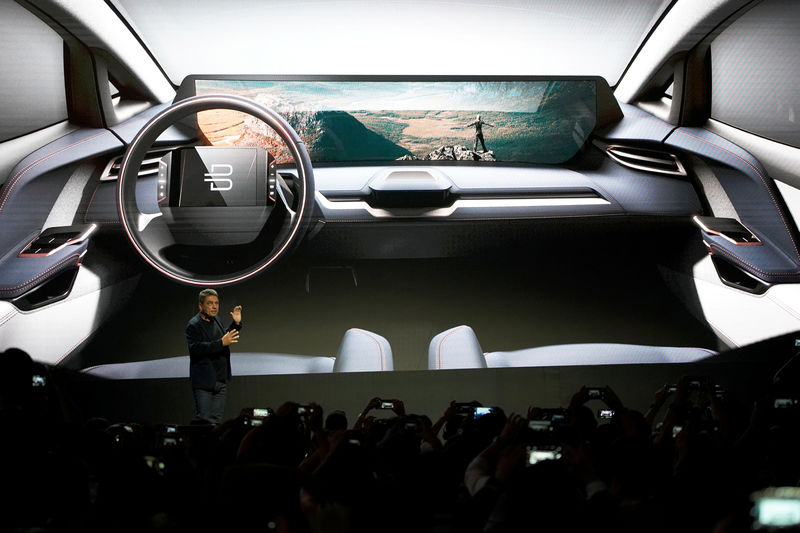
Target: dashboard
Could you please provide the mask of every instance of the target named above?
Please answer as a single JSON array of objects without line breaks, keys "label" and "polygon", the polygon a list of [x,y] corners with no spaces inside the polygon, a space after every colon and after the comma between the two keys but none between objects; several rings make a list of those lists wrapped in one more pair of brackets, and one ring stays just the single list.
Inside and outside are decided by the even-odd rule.
[{"label": "dashboard", "polygon": [[[453,222],[622,215],[687,216],[701,214],[701,204],[679,158],[640,141],[633,148],[611,144],[615,133],[599,136],[598,131],[621,125],[625,116],[602,78],[438,78],[225,78],[191,76],[183,81],[173,104],[146,124],[133,140],[120,166],[117,198],[125,232],[148,263],[177,281],[204,286],[239,282],[271,266],[311,225],[379,221]],[[158,151],[169,126],[184,136],[167,141],[198,146]],[[225,273],[205,259],[209,245],[230,259]],[[142,175],[140,162],[157,160],[159,177]]]},{"label": "dashboard", "polygon": [[[403,221],[429,225],[441,222],[543,219],[557,217],[649,216],[688,219],[709,212],[701,174],[714,181],[715,172],[739,172],[742,178],[732,193],[770,202],[770,210],[749,210],[743,217],[747,230],[763,237],[747,248],[703,227],[704,239],[753,283],[786,282],[797,278],[799,259],[779,252],[783,241],[791,246],[793,235],[755,163],[747,160],[742,150],[706,132],[700,135],[687,128],[674,128],[633,106],[617,104],[603,78],[500,78],[268,77],[230,77],[190,76],[181,84],[173,104],[224,92],[273,106],[297,132],[314,166],[307,225]],[[169,210],[200,213],[179,230],[194,247],[245,245],[254,240],[279,196],[291,211],[297,204],[298,167],[276,133],[263,123],[236,110],[209,109],[169,125],[149,147],[132,181],[137,208],[152,217]],[[80,131],[62,138],[69,150],[57,143],[20,164],[3,190],[5,203],[49,164],[67,165],[111,153],[130,142],[153,117],[171,106],[158,106],[107,131]],[[109,159],[74,222],[101,227],[120,223],[117,189],[122,156]],[[31,280],[4,288],[10,297],[19,296],[55,270],[55,260],[80,247],[83,239],[48,255]],[[198,227],[216,211],[228,215],[214,221],[215,230],[197,235]],[[28,244],[38,223],[29,217],[28,227],[14,233]],[[189,283],[199,262],[190,258],[185,266]],[[481,141],[497,150],[471,150],[468,144]],[[388,93],[407,95],[389,105]],[[483,123],[480,137],[474,119],[480,116]],[[66,182],[70,174],[57,174]]]}]

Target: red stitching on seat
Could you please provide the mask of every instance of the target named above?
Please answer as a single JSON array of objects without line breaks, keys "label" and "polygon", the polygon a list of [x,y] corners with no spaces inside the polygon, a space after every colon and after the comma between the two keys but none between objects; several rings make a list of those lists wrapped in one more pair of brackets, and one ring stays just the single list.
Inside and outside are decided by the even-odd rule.
[{"label": "red stitching on seat", "polygon": [[381,369],[382,371],[385,370],[384,356],[384,352],[381,344],[374,336],[365,330],[357,328],[351,328],[351,330],[356,332],[361,333],[369,338],[375,342],[378,347],[380,353]]},{"label": "red stitching on seat", "polygon": [[[136,125],[141,124],[147,122],[151,117],[149,118],[145,118],[132,120],[129,122],[122,124],[119,125],[118,129],[122,129],[132,127],[135,123]],[[136,129],[137,131],[142,128],[138,127]]]},{"label": "red stitching on seat", "polygon": [[[99,183],[94,190],[86,208],[84,215],[84,222],[89,224],[89,218],[88,214],[98,191],[103,183]],[[120,224],[119,219],[107,219],[93,218],[90,222],[95,223]]]},{"label": "red stitching on seat", "polygon": [[800,273],[800,270],[792,272],[772,272],[763,270],[751,264],[747,261],[734,254],[728,250],[714,243],[709,243],[710,246],[717,251],[722,253],[731,258],[767,276],[795,276]]},{"label": "red stitching on seat", "polygon": [[32,168],[42,162],[68,149],[93,139],[108,132],[104,130],[80,141],[75,142],[45,156],[43,156],[32,162],[22,169],[13,177],[8,181],[8,186],[3,193],[4,198],[0,204],[0,210],[1,212],[14,187],[21,178]]},{"label": "red stitching on seat", "polygon": [[80,255],[76,253],[66,257],[39,274],[20,284],[13,286],[8,286],[0,288],[0,292],[8,292],[17,289],[21,288],[34,282],[40,278],[46,275],[53,270],[72,259],[79,259]]},{"label": "red stitching on seat", "polygon": [[758,169],[755,165],[733,152],[712,142],[687,132],[680,130],[676,130],[680,133],[688,136],[715,147],[735,157],[750,167],[758,175],[765,187],[785,227],[799,261],[800,259],[800,253],[791,231],[778,204],[775,199],[765,177]]},{"label": "red stitching on seat", "polygon": [[88,214],[92,204],[98,191],[100,187],[99,183],[95,188],[91,196],[86,208],[84,215],[84,222],[88,222]]},{"label": "red stitching on seat", "polygon": [[454,328],[445,335],[441,337],[437,343],[437,369],[442,369],[441,362],[441,347],[444,340],[454,333],[459,330],[467,327],[466,325],[462,325]]},{"label": "red stitching on seat", "polygon": [[4,325],[6,323],[17,314],[16,310],[12,309],[9,313],[0,319],[0,326]]}]

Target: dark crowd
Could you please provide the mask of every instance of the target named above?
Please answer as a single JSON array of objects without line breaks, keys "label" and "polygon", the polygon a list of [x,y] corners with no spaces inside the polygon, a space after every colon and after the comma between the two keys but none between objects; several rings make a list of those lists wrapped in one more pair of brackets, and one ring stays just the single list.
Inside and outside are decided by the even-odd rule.
[{"label": "dark crowd", "polygon": [[776,375],[769,392],[756,401],[745,401],[715,384],[712,376],[688,376],[655,392],[647,413],[627,408],[611,388],[591,383],[575,392],[567,407],[536,406],[523,413],[510,413],[472,401],[452,401],[436,419],[415,413],[399,399],[372,398],[361,413],[327,412],[320,404],[287,402],[273,409],[257,405],[218,425],[160,425],[77,417],[49,367],[37,364],[18,349],[0,354],[2,377],[2,477],[5,490],[0,532],[116,531],[429,532],[433,533],[590,531],[639,532],[695,531],[721,533],[754,530],[795,530],[800,519],[800,407],[794,358]]}]

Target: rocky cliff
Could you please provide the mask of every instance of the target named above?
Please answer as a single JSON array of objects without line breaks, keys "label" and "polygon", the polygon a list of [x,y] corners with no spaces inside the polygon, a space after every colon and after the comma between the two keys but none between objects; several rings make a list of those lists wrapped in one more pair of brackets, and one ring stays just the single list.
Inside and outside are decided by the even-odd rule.
[{"label": "rocky cliff", "polygon": [[[471,150],[459,145],[443,145],[423,157],[422,160],[431,160],[429,161],[444,160],[473,161],[496,161],[493,151],[479,152]],[[405,155],[397,160],[420,160],[412,155]]]}]

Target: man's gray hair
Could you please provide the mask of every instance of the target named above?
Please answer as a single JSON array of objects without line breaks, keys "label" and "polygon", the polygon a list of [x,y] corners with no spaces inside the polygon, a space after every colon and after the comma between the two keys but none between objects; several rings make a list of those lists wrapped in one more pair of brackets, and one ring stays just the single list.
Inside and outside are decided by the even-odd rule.
[{"label": "man's gray hair", "polygon": [[206,289],[201,290],[198,296],[198,302],[201,306],[204,302],[206,297],[211,296],[216,296],[218,299],[218,294],[216,290],[210,288],[206,288]]}]

